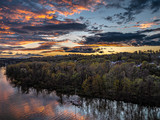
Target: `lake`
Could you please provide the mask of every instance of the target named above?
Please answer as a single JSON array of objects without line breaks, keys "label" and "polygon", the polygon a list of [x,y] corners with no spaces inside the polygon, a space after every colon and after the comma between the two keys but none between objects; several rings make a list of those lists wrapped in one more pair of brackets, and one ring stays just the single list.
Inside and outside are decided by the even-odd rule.
[{"label": "lake", "polygon": [[[80,97],[76,95],[68,95],[56,94],[56,92],[49,92],[45,90],[44,90],[37,92],[38,91],[34,89],[30,89],[27,91],[21,90],[21,88],[18,88],[11,84],[10,83],[5,74],[5,68],[3,67],[1,68],[0,69],[0,120],[159,120],[160,118],[160,108],[158,107],[141,106],[137,104],[127,103],[126,103],[122,101],[114,101],[95,98],[96,99],[92,99]],[[76,104],[76,102],[80,102],[80,104]]]}]

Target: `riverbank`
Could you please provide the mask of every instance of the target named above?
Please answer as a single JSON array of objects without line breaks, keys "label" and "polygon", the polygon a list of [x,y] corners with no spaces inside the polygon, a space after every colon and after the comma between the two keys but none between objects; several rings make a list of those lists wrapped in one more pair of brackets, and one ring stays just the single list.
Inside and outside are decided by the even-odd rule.
[{"label": "riverbank", "polygon": [[[92,98],[68,95],[58,93],[45,90],[37,91],[34,89],[29,89],[29,91],[23,91],[18,87],[13,86],[15,85],[9,83],[9,80],[5,74],[5,68],[0,68],[0,103],[0,108],[3,108],[3,110],[0,110],[0,119],[11,120],[16,120],[23,119],[27,120],[34,119],[39,120],[40,118],[43,119],[49,119],[47,118],[54,119],[76,119],[101,120],[105,120],[107,115],[107,119],[124,119],[122,120],[128,119],[126,120],[135,119],[141,120],[143,119],[156,120],[160,119],[160,108],[158,107],[141,106],[141,105],[129,103],[126,103],[122,101],[115,101],[104,99]],[[81,107],[73,104],[77,102],[71,103],[71,101],[78,101],[80,100],[81,102]]]}]

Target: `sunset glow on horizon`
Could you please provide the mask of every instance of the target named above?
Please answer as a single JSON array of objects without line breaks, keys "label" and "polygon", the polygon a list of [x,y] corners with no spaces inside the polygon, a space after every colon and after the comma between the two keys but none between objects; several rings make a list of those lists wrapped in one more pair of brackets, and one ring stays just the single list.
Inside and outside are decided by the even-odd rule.
[{"label": "sunset glow on horizon", "polygon": [[[57,55],[76,54],[82,54],[86,55],[93,54],[99,54],[100,51],[94,50],[102,47],[106,48],[110,47],[115,48],[115,52],[133,52],[138,50],[142,50],[142,51],[151,49],[154,50],[160,50],[160,14],[159,16],[160,8],[159,3],[160,1],[156,0],[151,1],[149,0],[142,1],[136,0],[120,0],[122,1],[114,0],[31,0],[33,1],[27,0],[23,1],[19,0],[6,0],[1,2],[0,7],[0,57],[6,57],[39,56]],[[111,54],[105,49],[101,49],[101,54]]]}]

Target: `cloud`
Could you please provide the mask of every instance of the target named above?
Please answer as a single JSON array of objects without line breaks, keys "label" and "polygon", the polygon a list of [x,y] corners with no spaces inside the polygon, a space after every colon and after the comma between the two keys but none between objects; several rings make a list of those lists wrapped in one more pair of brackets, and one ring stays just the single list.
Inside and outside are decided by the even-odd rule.
[{"label": "cloud", "polygon": [[132,27],[137,27],[143,29],[149,28],[153,26],[154,25],[159,25],[153,22],[149,22],[151,23],[145,23],[138,25]]},{"label": "cloud", "polygon": [[156,20],[155,18],[153,22],[158,23],[160,23],[160,18],[157,18]]},{"label": "cloud", "polygon": [[22,27],[22,30],[37,31],[56,31],[60,30],[64,31],[62,30],[70,31],[74,31],[85,30],[87,26],[85,24],[77,23],[70,23],[66,24],[54,24],[50,25],[38,26],[26,26]]},{"label": "cloud", "polygon": [[56,44],[56,42],[42,42],[44,43],[40,43],[40,46],[33,48],[29,48],[23,49],[23,51],[27,51],[40,50],[47,50],[51,49],[52,46]]},{"label": "cloud", "polygon": [[[121,1],[117,0],[113,0],[113,2],[109,0],[108,0],[109,2],[106,6],[107,10],[109,8],[113,8],[125,10],[124,12],[117,13],[112,16],[105,17],[105,19],[106,20],[108,21],[117,22],[117,24],[121,24],[131,22],[129,21],[134,21],[136,16],[137,15],[144,11],[146,9],[150,10],[153,13],[158,12],[160,8],[160,1],[158,0],[119,0]],[[106,19],[107,18],[108,18],[110,19]]]},{"label": "cloud", "polygon": [[151,36],[147,36],[146,39],[147,40],[157,39],[160,40],[160,33],[152,35]]},{"label": "cloud", "polygon": [[148,22],[142,23],[138,22],[135,24],[138,24],[132,27],[137,27],[143,29],[149,28],[153,26],[154,25],[160,25],[160,19],[155,19],[153,20],[151,21],[153,22]]},{"label": "cloud", "polygon": [[108,33],[104,33],[96,34],[93,36],[86,37],[86,41],[83,43],[88,44],[95,44],[101,42],[107,42],[105,43],[110,42],[115,42],[130,41],[134,39],[137,40],[143,40],[143,38],[147,35],[136,33],[129,33],[113,32],[106,32]]},{"label": "cloud", "polygon": [[15,35],[1,35],[0,38],[0,44],[9,45],[14,45],[12,46],[17,45],[23,45],[35,42],[45,41],[49,41],[45,39],[44,39],[41,37],[37,35],[27,35],[29,34],[25,35],[17,35],[13,34]]},{"label": "cloud", "polygon": [[[32,26],[23,26],[19,28],[10,28],[10,29],[12,32],[4,30],[6,29],[0,30],[0,44],[13,45],[21,45],[29,42],[40,41],[46,41],[55,40],[56,37],[61,36],[67,34],[68,34],[73,31],[82,31],[86,29],[88,27],[84,24],[78,23],[68,23],[64,24],[52,24]],[[15,33],[12,33],[13,31]]]},{"label": "cloud", "polygon": [[141,33],[145,33],[154,32],[160,31],[160,28],[155,28],[157,29],[150,29],[139,31],[137,32]]},{"label": "cloud", "polygon": [[22,49],[24,47],[20,46],[1,46],[0,44],[0,50],[9,50]]},{"label": "cloud", "polygon": [[110,16],[109,16],[105,18],[105,20],[110,21],[112,21],[114,19]]},{"label": "cloud", "polygon": [[11,28],[10,30],[17,33],[23,34],[27,34],[29,32],[16,28]]},{"label": "cloud", "polygon": [[[72,15],[76,13],[80,13],[83,11],[93,11],[97,9],[96,6],[103,4],[104,0],[75,0],[77,1],[69,0],[22,0],[0,0],[0,44],[13,45],[21,45],[29,42],[30,41],[48,41],[51,39],[47,39],[42,35],[47,35],[51,38],[49,35],[53,35],[52,38],[55,38],[73,31],[82,31],[86,29],[87,27],[86,25],[81,22],[83,21],[76,22],[76,20],[67,18],[68,15]],[[14,37],[10,37],[7,35],[15,35]],[[85,18],[81,17],[79,18],[82,20]]]},{"label": "cloud", "polygon": [[143,43],[143,45],[144,45],[157,46],[159,46],[160,45],[160,41],[151,41],[147,42],[149,41]]},{"label": "cloud", "polygon": [[121,44],[134,45],[132,46],[143,45],[147,45],[156,46],[160,45],[160,33],[151,35],[146,35],[142,33],[147,33],[151,32],[160,31],[160,29],[158,28],[154,29],[152,29],[146,30],[138,31],[134,33],[129,33],[113,32],[99,33],[92,36],[87,37],[83,37],[85,38],[85,42],[84,40],[83,44],[102,44],[100,45],[107,44],[105,45],[111,44],[115,44],[115,43],[120,45]]},{"label": "cloud", "polygon": [[[31,21],[35,21],[36,24],[43,23],[45,21],[51,21],[58,17],[56,16],[62,15],[66,16],[68,15],[72,15],[76,13],[80,13],[80,12],[85,10],[87,11],[96,9],[95,5],[96,6],[100,4],[104,3],[104,0],[75,0],[77,1],[69,0],[31,0],[27,0],[23,1],[19,0],[10,0],[12,1],[6,0],[1,0],[1,2],[0,6],[1,10],[0,14],[1,16],[0,18],[4,20],[6,19],[13,22],[14,20],[14,22],[18,21],[22,23],[30,23],[30,22]],[[33,23],[32,23],[31,24],[36,25]]]},{"label": "cloud", "polygon": [[10,52],[0,51],[0,55],[3,54],[7,54],[12,55],[13,53],[14,52]]},{"label": "cloud", "polygon": [[154,11],[152,12],[157,12],[160,8],[160,1],[158,0],[152,0],[151,9]]}]

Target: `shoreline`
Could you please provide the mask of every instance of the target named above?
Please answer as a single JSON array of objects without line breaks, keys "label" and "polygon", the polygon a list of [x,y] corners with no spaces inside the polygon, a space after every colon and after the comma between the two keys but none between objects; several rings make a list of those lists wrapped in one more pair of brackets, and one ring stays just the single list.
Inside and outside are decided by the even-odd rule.
[{"label": "shoreline", "polygon": [[[21,88],[21,89],[22,92],[27,93],[29,92],[29,89],[33,89],[37,91],[37,93],[42,92],[44,90],[48,92],[48,93],[55,92],[57,93],[55,94],[69,95],[77,95],[81,97],[92,99],[103,99],[107,100],[116,101],[135,104],[142,106],[159,107],[160,107],[160,96],[142,96],[144,97],[139,96],[127,95],[123,94],[107,93],[111,95],[102,96],[92,95],[88,95],[84,94],[84,92],[82,91],[78,92],[75,94],[74,91],[76,90],[68,90],[70,91],[65,90],[65,89],[63,85],[61,88],[54,89],[40,88],[42,89],[33,87],[35,85],[28,87],[22,86],[18,84],[14,83],[14,79],[11,79],[11,78],[7,76],[9,78],[9,82],[14,85],[16,86],[14,87]],[[62,91],[61,89],[62,87],[64,88]],[[17,83],[19,82],[21,81],[17,81]],[[113,95],[114,94],[116,95]]]}]

